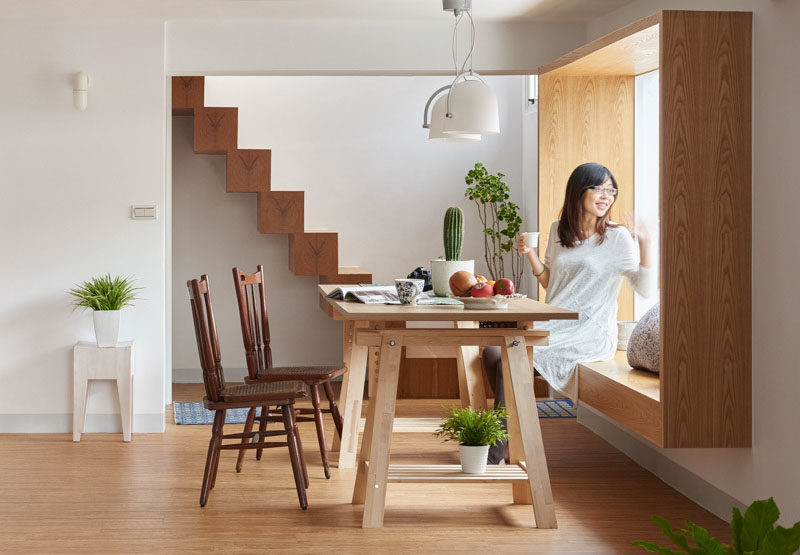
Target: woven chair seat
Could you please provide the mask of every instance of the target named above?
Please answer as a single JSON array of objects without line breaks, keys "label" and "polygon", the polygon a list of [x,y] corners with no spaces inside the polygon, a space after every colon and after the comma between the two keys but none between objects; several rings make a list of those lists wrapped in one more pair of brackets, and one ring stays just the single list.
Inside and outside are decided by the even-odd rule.
[{"label": "woven chair seat", "polygon": [[290,367],[271,367],[259,371],[258,376],[258,380],[291,380],[314,381],[328,381],[345,373],[346,368],[342,366],[292,366]]},{"label": "woven chair seat", "polygon": [[303,397],[307,397],[307,389],[304,383],[300,381],[274,381],[270,382],[259,382],[225,388],[222,393],[223,400],[227,402],[232,402],[254,400],[262,400],[267,401],[272,400]]}]

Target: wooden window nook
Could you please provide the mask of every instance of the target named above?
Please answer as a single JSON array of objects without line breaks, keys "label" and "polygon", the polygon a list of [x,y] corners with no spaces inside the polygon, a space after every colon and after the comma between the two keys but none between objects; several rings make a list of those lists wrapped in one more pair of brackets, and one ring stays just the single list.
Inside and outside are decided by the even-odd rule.
[{"label": "wooden window nook", "polygon": [[[752,97],[751,12],[662,11],[592,42],[539,69],[539,220],[542,231],[557,217],[569,172],[580,163],[594,160],[608,166],[629,192],[634,178],[634,77],[660,69],[659,184],[661,376],[631,370],[622,352],[615,361],[580,365],[580,400],[661,447],[751,447],[751,383],[751,107]],[[630,319],[634,300],[629,292],[620,296],[620,319]],[[547,234],[543,232],[540,247],[543,253]],[[625,202],[633,206],[632,193]]]}]

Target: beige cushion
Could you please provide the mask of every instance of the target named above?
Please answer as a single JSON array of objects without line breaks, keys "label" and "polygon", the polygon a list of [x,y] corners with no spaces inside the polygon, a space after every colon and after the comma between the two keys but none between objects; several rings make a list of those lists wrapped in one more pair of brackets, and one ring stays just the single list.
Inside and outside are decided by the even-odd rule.
[{"label": "beige cushion", "polygon": [[659,316],[659,304],[657,303],[641,319],[632,332],[628,344],[627,355],[628,363],[635,368],[649,371],[657,374],[660,373],[659,342],[660,321]]}]

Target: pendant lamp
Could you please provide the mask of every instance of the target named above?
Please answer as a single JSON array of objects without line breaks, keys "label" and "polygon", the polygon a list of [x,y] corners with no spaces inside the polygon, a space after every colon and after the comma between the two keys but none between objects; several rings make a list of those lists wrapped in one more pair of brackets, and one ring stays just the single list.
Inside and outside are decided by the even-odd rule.
[{"label": "pendant lamp", "polygon": [[[453,33],[453,60],[455,68],[455,78],[451,85],[444,86],[433,93],[426,104],[423,116],[423,128],[429,129],[429,139],[457,142],[473,142],[481,139],[482,135],[499,133],[499,121],[497,98],[480,75],[474,72],[471,65],[475,42],[475,27],[471,12],[471,0],[443,0],[443,9],[454,13],[456,20]],[[457,29],[465,13],[471,23],[471,38],[470,49],[459,71],[457,60]],[[430,112],[430,121],[428,115],[432,103],[434,108]],[[464,71],[469,62],[470,68]]]}]

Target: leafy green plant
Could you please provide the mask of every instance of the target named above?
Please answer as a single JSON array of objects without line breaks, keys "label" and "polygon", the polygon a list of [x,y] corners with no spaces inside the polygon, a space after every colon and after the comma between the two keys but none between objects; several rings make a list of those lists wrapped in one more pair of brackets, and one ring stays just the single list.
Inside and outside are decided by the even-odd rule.
[{"label": "leafy green plant", "polygon": [[493,175],[480,163],[476,163],[473,169],[469,170],[465,178],[467,186],[465,196],[476,203],[479,218],[483,226],[485,258],[492,281],[506,276],[505,271],[505,255],[510,253],[511,278],[520,287],[524,267],[521,258],[514,247],[515,239],[519,234],[522,219],[519,214],[519,207],[510,200],[510,188],[503,182],[504,173]]},{"label": "leafy green plant", "polygon": [[[732,547],[709,535],[707,530],[687,520],[685,529],[673,529],[669,521],[659,516],[653,516],[653,521],[661,528],[664,533],[682,551],[675,551],[657,544],[640,540],[633,542],[633,546],[640,546],[649,551],[670,555],[684,553],[695,555],[711,554],[715,555],[734,554],[786,555],[800,551],[800,522],[794,524],[793,528],[774,527],[781,513],[772,497],[768,499],[754,501],[742,515],[738,508],[733,509],[731,525]],[[696,544],[690,546],[690,540]]]},{"label": "leafy green plant", "polygon": [[443,441],[456,441],[465,446],[475,446],[492,445],[507,440],[508,436],[502,425],[502,420],[508,417],[505,407],[501,407],[485,410],[477,410],[471,407],[464,408],[444,407],[449,411],[449,415],[443,421],[434,434],[438,437],[443,438]]},{"label": "leafy green plant", "polygon": [[126,306],[132,306],[137,297],[136,292],[142,288],[133,287],[133,280],[127,277],[118,276],[112,277],[109,273],[104,276],[95,277],[67,291],[72,297],[72,303],[75,308],[87,308],[98,311],[107,310],[119,310]]}]

